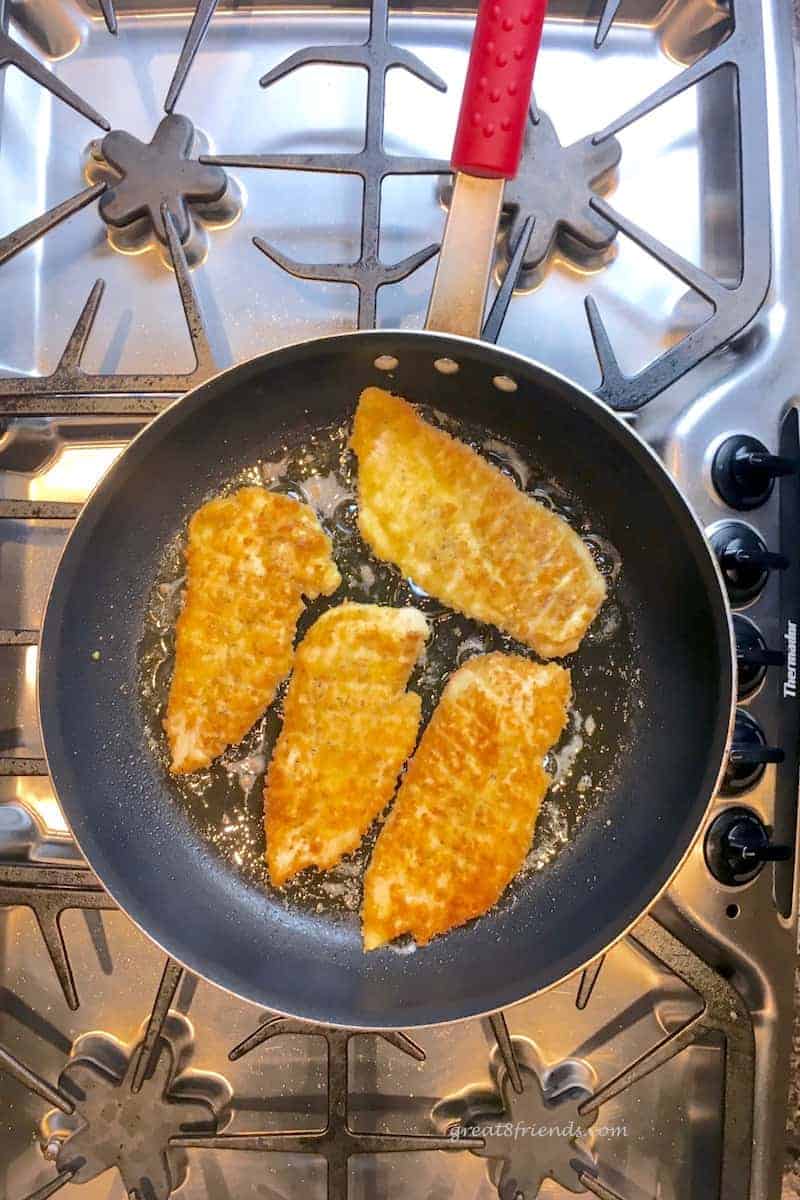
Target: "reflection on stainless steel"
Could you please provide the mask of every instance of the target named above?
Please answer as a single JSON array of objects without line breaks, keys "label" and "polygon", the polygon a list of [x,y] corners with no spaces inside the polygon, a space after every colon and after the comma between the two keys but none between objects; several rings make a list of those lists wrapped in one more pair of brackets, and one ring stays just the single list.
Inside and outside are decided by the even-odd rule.
[{"label": "reflection on stainless steel", "polygon": [[[524,1194],[558,1195],[583,1188],[601,1197],[768,1197],[778,1194],[797,912],[777,913],[771,865],[741,889],[723,887],[709,874],[699,842],[651,919],[579,977],[491,1019],[384,1038],[287,1023],[233,999],[169,961],[115,909],[72,843],[46,775],[34,703],[38,631],[50,578],[72,520],[92,486],[154,411],[220,366],[276,346],[361,323],[418,327],[424,319],[444,217],[441,201],[472,19],[443,0],[427,7],[364,10],[236,4],[61,0],[44,7],[33,0],[14,7],[14,71],[4,72],[0,325],[0,1012],[0,1194],[12,1200],[55,1194],[123,1200],[122,1175],[95,1172],[109,1162],[129,1169],[132,1129],[144,1113],[149,1145],[166,1133],[172,1148],[139,1171],[184,1197],[470,1195],[489,1200],[513,1177]],[[537,68],[537,115],[558,133],[559,150],[582,146],[581,170],[548,181],[547,205],[536,197],[536,153],[506,196],[527,224],[511,227],[512,267],[501,244],[487,333],[631,408],[661,392],[633,418],[682,486],[704,526],[739,516],[721,502],[710,481],[714,449],[732,433],[747,432],[777,452],[780,421],[797,394],[800,249],[793,217],[798,166],[791,32],[787,7],[772,0],[730,8],[713,0],[592,6],[553,0]],[[145,144],[178,97],[199,139],[240,192],[241,216],[218,229],[203,264],[183,247],[179,214],[163,208],[169,271],[152,240],[135,257],[114,252],[92,194],[82,190],[89,118],[108,126],[81,96]],[[485,1114],[529,1114],[548,1102],[549,1087],[576,1107],[590,1134],[590,1150],[562,1142],[552,1156],[536,1140],[506,1146],[501,1132],[474,1144],[447,1137],[440,1104],[468,1094]],[[233,1090],[212,1124],[166,1129],[150,1089],[185,1050],[188,1025],[196,1070]],[[46,1115],[59,1080],[83,1054],[111,1101],[96,1102],[85,1143],[95,1178],[69,1161],[69,1117]],[[773,746],[783,722],[783,670],[774,666],[746,706]],[[786,828],[782,763],[740,798],[768,827]],[[776,573],[746,611],[770,648],[786,646]],[[748,518],[768,548],[793,553],[780,527],[780,485]],[[586,255],[569,242],[576,214],[605,245]],[[108,1056],[121,1044],[132,1072],[127,1087]]]}]

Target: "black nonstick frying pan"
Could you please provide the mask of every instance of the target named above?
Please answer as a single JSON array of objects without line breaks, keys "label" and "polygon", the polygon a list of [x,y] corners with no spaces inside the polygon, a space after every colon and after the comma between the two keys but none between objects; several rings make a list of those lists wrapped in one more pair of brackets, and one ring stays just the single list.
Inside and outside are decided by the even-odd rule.
[{"label": "black nonstick frying pan", "polygon": [[[665,887],[692,845],[723,768],[733,717],[733,657],[725,591],[705,537],[665,469],[643,442],[592,395],[536,363],[462,336],[381,331],[327,338],[273,352],[223,373],[174,404],[140,434],[99,484],[73,528],[50,592],[40,646],[39,703],[48,765],[60,802],[85,857],[121,908],[172,956],[200,975],[273,1010],[336,1025],[388,1028],[436,1023],[495,1010],[554,984],[602,952],[631,926]],[[578,711],[568,736],[573,753],[584,743],[572,774],[547,802],[534,847],[534,860],[492,913],[408,954],[390,947],[363,954],[357,913],[311,881],[306,891],[286,897],[237,863],[207,832],[236,818],[250,849],[262,847],[260,781],[248,796],[220,774],[194,803],[167,774],[159,747],[157,700],[142,694],[152,600],[192,510],[257,466],[326,442],[352,418],[359,390],[372,383],[387,386],[423,406],[433,419],[455,420],[462,434],[488,454],[506,442],[532,467],[528,488],[553,499],[621,565],[596,626],[570,661]],[[461,620],[455,628],[462,648],[472,637],[497,646],[496,633]],[[359,593],[350,572],[346,584],[326,605]],[[351,528],[333,538],[337,555],[355,537]],[[445,623],[454,621],[423,597],[419,602]],[[437,688],[419,679],[429,707]],[[407,595],[398,574],[393,602]],[[442,373],[442,358],[458,365],[455,373]]]}]

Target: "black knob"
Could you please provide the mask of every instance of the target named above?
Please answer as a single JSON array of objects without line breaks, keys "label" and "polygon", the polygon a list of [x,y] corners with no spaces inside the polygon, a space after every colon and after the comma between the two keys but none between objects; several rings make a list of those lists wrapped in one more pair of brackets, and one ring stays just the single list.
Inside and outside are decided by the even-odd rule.
[{"label": "black knob", "polygon": [[741,510],[753,509],[766,502],[772,491],[775,478],[800,470],[800,462],[794,459],[770,454],[765,445],[756,438],[748,435],[741,434],[728,437],[716,451],[712,465],[712,479],[721,498],[731,507]]},{"label": "black knob", "polygon": [[710,535],[711,544],[721,568],[732,605],[742,605],[755,598],[763,588],[772,569],[785,569],[790,563],[784,555],[769,551],[757,532],[741,522],[730,521],[721,523],[713,528]]},{"label": "black knob", "polygon": [[712,823],[707,832],[704,846],[707,865],[715,878],[725,885],[732,886],[744,884],[755,878],[767,861],[785,861],[791,857],[792,851],[788,845],[775,845],[770,843],[768,831],[758,816],[750,810],[739,807],[732,807],[722,812]]},{"label": "black knob", "polygon": [[783,762],[785,756],[782,749],[769,746],[759,725],[750,715],[742,710],[737,710],[732,744],[721,789],[723,795],[735,795],[745,791],[754,786],[764,773],[767,764]]},{"label": "black knob", "polygon": [[768,666],[779,666],[785,664],[785,655],[782,651],[769,649],[760,631],[750,620],[739,614],[734,614],[733,621],[737,658],[737,687],[739,699],[744,699],[752,695],[762,683]]}]

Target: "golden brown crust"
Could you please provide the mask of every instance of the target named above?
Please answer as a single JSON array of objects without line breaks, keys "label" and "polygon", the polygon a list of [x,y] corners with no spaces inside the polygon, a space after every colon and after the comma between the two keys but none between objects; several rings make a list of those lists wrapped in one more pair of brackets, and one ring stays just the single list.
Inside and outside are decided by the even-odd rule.
[{"label": "golden brown crust", "polygon": [[214,499],[198,509],[189,522],[186,593],[176,628],[175,665],[164,726],[170,744],[172,772],[187,773],[209,765],[228,745],[237,743],[271,703],[277,686],[290,669],[295,628],[306,598],[334,592],[341,579],[331,555],[331,544],[310,507],[291,498],[256,487],[246,487],[229,496]]},{"label": "golden brown crust", "polygon": [[494,624],[548,658],[574,652],[605,599],[605,584],[586,546],[565,520],[517,489],[512,481],[469,447],[426,423],[407,402],[378,388],[366,388],[360,396],[351,443],[359,461],[359,523],[362,534],[380,557],[391,561],[432,595],[471,617]]},{"label": "golden brown crust", "polygon": [[377,841],[365,878],[363,913],[364,949],[371,950],[407,932],[420,944],[489,910],[521,867],[530,846],[538,810],[550,782],[541,760],[565,727],[570,696],[570,672],[555,664],[541,665],[517,656],[494,653],[473,658],[451,676],[405,775],[392,810]]},{"label": "golden brown crust", "polygon": [[357,847],[363,835],[393,795],[400,770],[415,743],[420,717],[420,697],[404,690],[429,632],[424,616],[413,608],[395,609],[375,605],[346,603],[323,614],[297,648],[293,673],[286,699],[284,725],[270,764],[264,792],[267,859],[271,881],[278,886],[310,864],[326,870]]}]

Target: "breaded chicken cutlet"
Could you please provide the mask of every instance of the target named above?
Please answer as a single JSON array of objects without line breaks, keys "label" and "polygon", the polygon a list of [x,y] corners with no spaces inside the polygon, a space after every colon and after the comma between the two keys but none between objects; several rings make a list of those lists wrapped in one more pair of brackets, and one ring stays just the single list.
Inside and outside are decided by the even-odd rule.
[{"label": "breaded chicken cutlet", "polygon": [[398,609],[366,604],[346,603],[321,615],[297,648],[292,678],[286,695],[284,723],[268,771],[264,792],[267,863],[272,884],[278,886],[309,865],[328,870],[345,854],[355,849],[372,822],[393,796],[400,770],[415,744],[421,713],[420,696],[404,689],[429,632],[425,617],[413,608]]},{"label": "breaded chicken cutlet", "polygon": [[530,847],[538,811],[550,782],[541,759],[558,738],[566,723],[571,691],[570,672],[556,664],[541,665],[523,658],[498,652],[472,658],[451,676],[405,774],[393,808],[379,836],[365,875],[362,915],[364,948],[369,951],[407,932],[420,944],[490,910],[522,865]]},{"label": "breaded chicken cutlet", "polygon": [[564,519],[519,490],[509,478],[469,447],[424,421],[409,403],[378,388],[367,388],[360,395],[351,442],[358,459],[359,528],[376,555],[392,562],[430,594],[468,616],[493,624],[549,659],[575,651],[606,597],[605,583],[584,543]]},{"label": "breaded chicken cutlet", "polygon": [[172,773],[187,773],[209,765],[227,746],[238,742],[272,702],[277,686],[290,670],[295,626],[307,600],[336,590],[341,577],[331,555],[331,544],[310,506],[260,487],[244,487],[231,495],[214,499],[200,507],[189,521],[185,599],[176,627],[175,664],[164,725],[170,748]]}]

